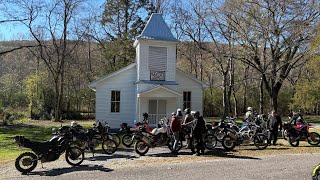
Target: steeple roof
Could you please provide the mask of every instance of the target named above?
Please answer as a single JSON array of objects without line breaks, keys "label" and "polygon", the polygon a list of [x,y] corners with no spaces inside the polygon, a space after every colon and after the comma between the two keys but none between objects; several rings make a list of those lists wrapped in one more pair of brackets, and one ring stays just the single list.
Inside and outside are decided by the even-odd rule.
[{"label": "steeple roof", "polygon": [[152,40],[171,41],[178,42],[178,40],[174,37],[166,23],[163,18],[161,13],[153,13],[147,23],[141,34],[136,38],[139,39],[148,39]]}]

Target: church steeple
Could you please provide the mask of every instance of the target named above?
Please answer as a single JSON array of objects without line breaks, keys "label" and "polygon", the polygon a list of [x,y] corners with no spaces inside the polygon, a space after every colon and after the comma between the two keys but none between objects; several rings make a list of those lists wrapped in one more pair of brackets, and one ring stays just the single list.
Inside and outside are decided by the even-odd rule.
[{"label": "church steeple", "polygon": [[178,42],[178,40],[174,37],[169,28],[164,20],[161,13],[153,13],[147,23],[141,34],[141,35],[138,36],[137,39],[147,39],[154,40],[169,41]]},{"label": "church steeple", "polygon": [[157,13],[152,14],[145,27],[141,34],[136,38],[134,45],[136,48],[137,77],[137,81],[151,81],[175,81],[176,61],[176,45],[179,41],[174,37],[166,23],[163,18],[161,14]]}]

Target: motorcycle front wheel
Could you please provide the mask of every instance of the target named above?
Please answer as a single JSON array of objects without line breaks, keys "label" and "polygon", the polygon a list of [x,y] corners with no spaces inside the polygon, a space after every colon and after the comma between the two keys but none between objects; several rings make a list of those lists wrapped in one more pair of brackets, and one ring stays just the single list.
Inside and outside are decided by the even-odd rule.
[{"label": "motorcycle front wheel", "polygon": [[120,137],[119,135],[115,133],[111,133],[110,136],[111,134],[112,140],[113,140],[116,142],[117,148],[119,146],[121,142]]},{"label": "motorcycle front wheel", "polygon": [[102,144],[102,148],[105,153],[110,155],[111,154],[112,154],[116,151],[117,147],[117,145],[115,141],[111,139],[107,139],[105,140],[104,140]]},{"label": "motorcycle front wheel", "polygon": [[222,139],[222,143],[221,141],[223,147],[225,148],[223,149],[229,150],[233,150],[236,145],[236,141],[232,139],[229,135],[227,135]]},{"label": "motorcycle front wheel", "polygon": [[122,139],[122,143],[124,146],[129,148],[129,146],[130,148],[133,143],[132,136],[133,135],[128,134],[124,134],[126,135],[123,135]]},{"label": "motorcycle front wheel", "polygon": [[288,141],[291,146],[295,147],[299,146],[299,140],[296,140],[296,137],[291,135],[289,136],[288,137]]},{"label": "motorcycle front wheel", "polygon": [[[171,152],[173,152],[174,138],[170,138],[169,142],[168,143],[168,148],[169,148]],[[179,149],[180,151],[183,145],[181,140],[179,140],[176,148],[176,153],[177,151],[178,153]]]},{"label": "motorcycle front wheel", "polygon": [[309,135],[309,138],[308,136],[307,140],[310,145],[318,145],[320,142],[320,135],[319,134],[315,132],[311,132]]},{"label": "motorcycle front wheel", "polygon": [[135,143],[134,148],[136,153],[142,156],[143,156],[148,152],[149,148],[149,146],[144,142],[140,140],[139,140]]},{"label": "motorcycle front wheel", "polygon": [[210,150],[213,150],[217,144],[217,139],[214,135],[210,134],[209,134],[205,136],[204,143],[205,147]]},{"label": "motorcycle front wheel", "polygon": [[269,140],[268,139],[266,135],[262,134],[259,134],[255,136],[254,139],[254,144],[258,149],[263,150],[261,149],[266,149],[268,145]]},{"label": "motorcycle front wheel", "polygon": [[65,155],[66,161],[69,165],[74,166],[78,166],[83,162],[84,158],[84,152],[81,148],[77,147],[71,147],[67,149]]},{"label": "motorcycle front wheel", "polygon": [[38,163],[37,157],[34,153],[30,152],[25,152],[21,154],[17,157],[17,158],[15,162],[15,166],[17,170],[23,173],[28,173],[35,169],[36,165],[37,167],[37,161]]}]

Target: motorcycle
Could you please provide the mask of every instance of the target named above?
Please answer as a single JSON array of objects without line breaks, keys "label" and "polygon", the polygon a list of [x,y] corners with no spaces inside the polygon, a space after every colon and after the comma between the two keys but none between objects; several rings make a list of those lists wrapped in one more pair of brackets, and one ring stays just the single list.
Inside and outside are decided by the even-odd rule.
[{"label": "motorcycle", "polygon": [[312,176],[312,180],[320,180],[320,164],[319,164],[313,169]]},{"label": "motorcycle", "polygon": [[[169,124],[165,124],[165,119],[162,119],[159,123],[158,128],[154,129],[150,132],[143,130],[143,127],[138,128],[141,129],[133,134],[133,139],[137,140],[136,141],[134,145],[135,152],[140,155],[142,156],[146,154],[148,152],[149,148],[153,148],[162,146],[166,145],[172,152],[173,150],[173,146],[174,140],[170,129],[168,125]],[[179,151],[182,147],[182,143],[183,142],[179,141],[176,151]]]},{"label": "motorcycle", "polygon": [[222,146],[227,150],[233,150],[236,145],[247,144],[248,144],[253,141],[255,146],[259,149],[265,149],[268,145],[268,140],[267,136],[261,133],[258,132],[260,131],[259,129],[260,127],[254,123],[249,122],[243,127],[238,131],[240,132],[234,131],[228,131],[227,135],[222,139]]},{"label": "motorcycle", "polygon": [[95,148],[96,149],[101,143],[103,151],[107,154],[112,154],[116,151],[117,145],[117,143],[113,140],[111,135],[108,134],[108,129],[109,129],[108,125],[104,125],[103,126],[101,122],[98,122],[98,125],[94,124],[93,128],[89,128],[86,132],[81,126],[76,128],[77,136],[76,135],[78,144],[81,144],[82,149],[90,150],[93,154],[94,157]]},{"label": "motorcycle", "polygon": [[111,133],[109,132],[110,128],[109,124],[107,122],[103,121],[97,120],[97,123],[105,124],[102,126],[105,126],[105,133],[108,134],[109,137],[116,142],[116,145],[118,149],[119,144],[120,146],[121,140],[120,136],[116,133]]},{"label": "motorcycle", "polygon": [[[208,124],[206,124],[206,131],[203,135],[203,139],[204,145],[206,149],[212,150],[216,147],[217,143],[217,139],[215,135],[211,132],[211,130],[213,127]],[[190,147],[192,152],[195,153],[193,145],[197,144],[193,141],[196,140],[191,137],[191,127],[190,127],[186,125],[182,125],[179,136],[182,145],[182,142],[187,140],[188,139],[193,140],[191,143],[192,146]]]},{"label": "motorcycle", "polygon": [[122,123],[120,126],[120,130],[118,131],[123,131],[126,133],[122,136],[122,140],[121,141],[123,145],[129,148],[134,142],[133,134],[140,128],[143,128],[145,132],[149,130],[150,133],[150,129],[147,122],[145,121],[142,122],[139,122],[135,124],[135,128],[133,128],[129,127],[127,123]]},{"label": "motorcycle", "polygon": [[299,141],[304,140],[305,140],[311,145],[318,145],[320,142],[320,136],[318,133],[309,131],[310,126],[308,123],[304,122],[302,124],[296,125],[289,123],[287,129],[286,128],[288,142],[291,146],[295,147],[299,146]]},{"label": "motorcycle", "polygon": [[28,139],[23,136],[15,136],[14,139],[17,144],[21,147],[28,148],[32,150],[32,152],[25,152],[21,154],[17,157],[15,162],[15,166],[17,170],[23,173],[28,173],[35,169],[39,160],[41,163],[53,161],[57,160],[60,156],[62,154],[65,152],[65,156],[67,163],[73,166],[78,166],[83,162],[84,158],[84,151],[73,142],[73,135],[70,131],[70,128],[66,126],[62,126],[49,141],[44,142],[40,142],[32,141]]},{"label": "motorcycle", "polygon": [[217,138],[217,141],[222,142],[222,139],[226,136],[229,131],[239,131],[239,127],[237,125],[234,120],[234,118],[229,117],[228,116],[226,120],[222,120],[219,122],[213,122],[212,130],[212,134]]}]

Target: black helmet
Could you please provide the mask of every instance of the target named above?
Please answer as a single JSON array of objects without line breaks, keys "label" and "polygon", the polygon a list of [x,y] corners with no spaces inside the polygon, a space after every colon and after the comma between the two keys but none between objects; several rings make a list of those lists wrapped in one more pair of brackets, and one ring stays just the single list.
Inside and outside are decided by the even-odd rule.
[{"label": "black helmet", "polygon": [[194,114],[194,117],[199,117],[200,116],[200,112],[198,111],[197,110]]},{"label": "black helmet", "polygon": [[148,118],[148,113],[144,112],[146,113],[143,113],[143,118],[146,119]]},{"label": "black helmet", "polygon": [[187,114],[190,114],[191,112],[189,108],[187,108],[183,111]]}]

